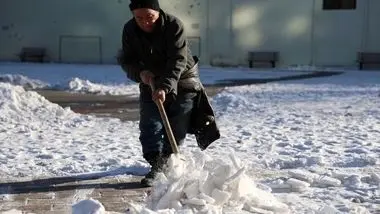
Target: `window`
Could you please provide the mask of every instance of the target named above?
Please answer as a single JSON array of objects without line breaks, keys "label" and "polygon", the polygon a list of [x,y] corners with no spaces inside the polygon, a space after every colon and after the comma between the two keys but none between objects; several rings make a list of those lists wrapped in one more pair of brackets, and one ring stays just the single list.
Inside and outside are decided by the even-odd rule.
[{"label": "window", "polygon": [[356,0],[323,0],[323,10],[352,10],[356,9]]}]

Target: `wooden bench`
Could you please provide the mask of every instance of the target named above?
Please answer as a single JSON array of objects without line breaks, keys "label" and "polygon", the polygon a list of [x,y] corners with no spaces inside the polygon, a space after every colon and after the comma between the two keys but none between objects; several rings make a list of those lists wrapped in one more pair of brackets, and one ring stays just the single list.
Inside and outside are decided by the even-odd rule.
[{"label": "wooden bench", "polygon": [[359,69],[361,70],[363,69],[363,65],[367,64],[378,65],[380,66],[380,53],[378,52],[358,52],[357,59],[357,61],[359,65]]},{"label": "wooden bench", "polygon": [[21,62],[44,62],[45,60],[46,54],[46,50],[45,48],[33,47],[23,47],[19,55]]},{"label": "wooden bench", "polygon": [[248,57],[249,67],[252,68],[254,63],[258,63],[256,62],[263,63],[270,63],[273,69],[276,65],[277,60],[278,62],[278,52],[256,52],[252,51],[248,53]]}]

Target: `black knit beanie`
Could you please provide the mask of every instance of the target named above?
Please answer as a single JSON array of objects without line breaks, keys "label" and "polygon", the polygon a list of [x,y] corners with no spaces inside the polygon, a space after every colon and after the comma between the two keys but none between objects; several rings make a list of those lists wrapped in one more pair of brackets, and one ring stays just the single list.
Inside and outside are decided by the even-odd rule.
[{"label": "black knit beanie", "polygon": [[131,0],[131,3],[129,5],[130,10],[133,11],[134,9],[143,8],[147,8],[152,9],[158,11],[160,10],[160,8],[158,0]]}]

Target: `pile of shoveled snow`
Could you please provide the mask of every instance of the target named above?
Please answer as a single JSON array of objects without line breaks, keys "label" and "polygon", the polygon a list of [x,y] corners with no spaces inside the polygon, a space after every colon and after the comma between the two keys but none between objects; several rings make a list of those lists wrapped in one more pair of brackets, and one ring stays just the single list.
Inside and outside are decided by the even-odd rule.
[{"label": "pile of shoveled snow", "polygon": [[[181,155],[172,155],[168,162],[168,166],[166,172],[158,175],[151,192],[145,199],[146,204],[130,204],[128,213],[132,214],[145,213],[168,213],[166,214],[183,213],[189,214],[198,213],[242,213],[246,212],[255,213],[290,213],[288,206],[280,201],[270,193],[270,188],[264,186],[259,188],[252,179],[245,174],[246,168],[238,158],[231,152],[229,160],[213,159],[201,152],[191,155],[193,157]],[[73,211],[80,210],[77,214],[85,212],[85,205],[89,211],[102,213],[103,206],[99,205],[98,201],[90,199],[81,201],[73,206]],[[92,204],[95,206],[88,206]]]},{"label": "pile of shoveled snow", "polygon": [[84,115],[73,112],[70,108],[66,108],[50,102],[38,93],[33,91],[26,91],[22,86],[15,86],[8,83],[0,83],[0,138],[3,143],[0,148],[0,177],[4,180],[14,181],[15,178],[28,180],[40,177],[70,176],[82,173],[104,172],[114,174],[146,174],[145,164],[140,161],[140,150],[141,146],[138,142],[138,138],[134,130],[138,130],[137,123],[133,121],[122,122],[117,118],[103,118],[85,114]]}]

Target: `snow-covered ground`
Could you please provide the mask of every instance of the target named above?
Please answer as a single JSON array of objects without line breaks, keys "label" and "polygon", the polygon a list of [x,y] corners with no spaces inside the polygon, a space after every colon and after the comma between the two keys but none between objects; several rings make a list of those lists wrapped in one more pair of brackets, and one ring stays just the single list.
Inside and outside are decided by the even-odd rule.
[{"label": "snow-covered ground", "polygon": [[[380,72],[347,70],[343,74],[330,77],[289,81],[247,86],[229,87],[212,98],[222,136],[204,152],[200,151],[193,136],[188,136],[186,144],[181,149],[181,154],[185,156],[185,163],[173,157],[171,171],[160,179],[145,203],[131,205],[131,213],[149,213],[148,208],[163,213],[201,213],[250,213],[314,213],[380,213]],[[95,88],[99,94],[120,90],[117,94],[138,95],[136,84],[126,80],[125,76],[117,66],[63,65],[47,65],[4,63],[0,65],[0,73],[6,83],[0,83],[0,176],[2,181],[30,179],[45,176],[62,176],[95,173],[101,173],[118,176],[142,175],[148,171],[148,164],[142,159],[138,136],[138,123],[78,114],[50,102],[36,93],[20,86],[42,85],[73,91],[83,86],[70,87],[70,81],[80,82],[88,88],[77,91],[94,93]],[[304,72],[299,69],[252,71],[248,69],[214,68],[201,68],[202,82],[210,83],[227,78],[264,78],[291,75]],[[86,206],[102,208],[96,201],[84,201],[73,206],[73,210],[83,210]]]},{"label": "snow-covered ground", "polygon": [[[62,90],[74,92],[116,95],[125,95],[134,96],[138,95],[138,85],[126,78],[125,74],[118,65],[99,65],[51,64],[44,64],[26,63],[22,64],[16,63],[3,63],[0,63],[0,82],[7,82],[15,85],[19,85],[31,89],[45,89]],[[305,71],[310,72],[317,68],[311,67],[302,70],[298,67],[291,70],[287,69],[268,70],[264,70],[252,72],[250,69],[244,68],[234,69],[207,67],[203,67],[200,74],[203,84],[213,84],[228,79],[266,78],[282,77],[290,75],[304,74]]]}]

